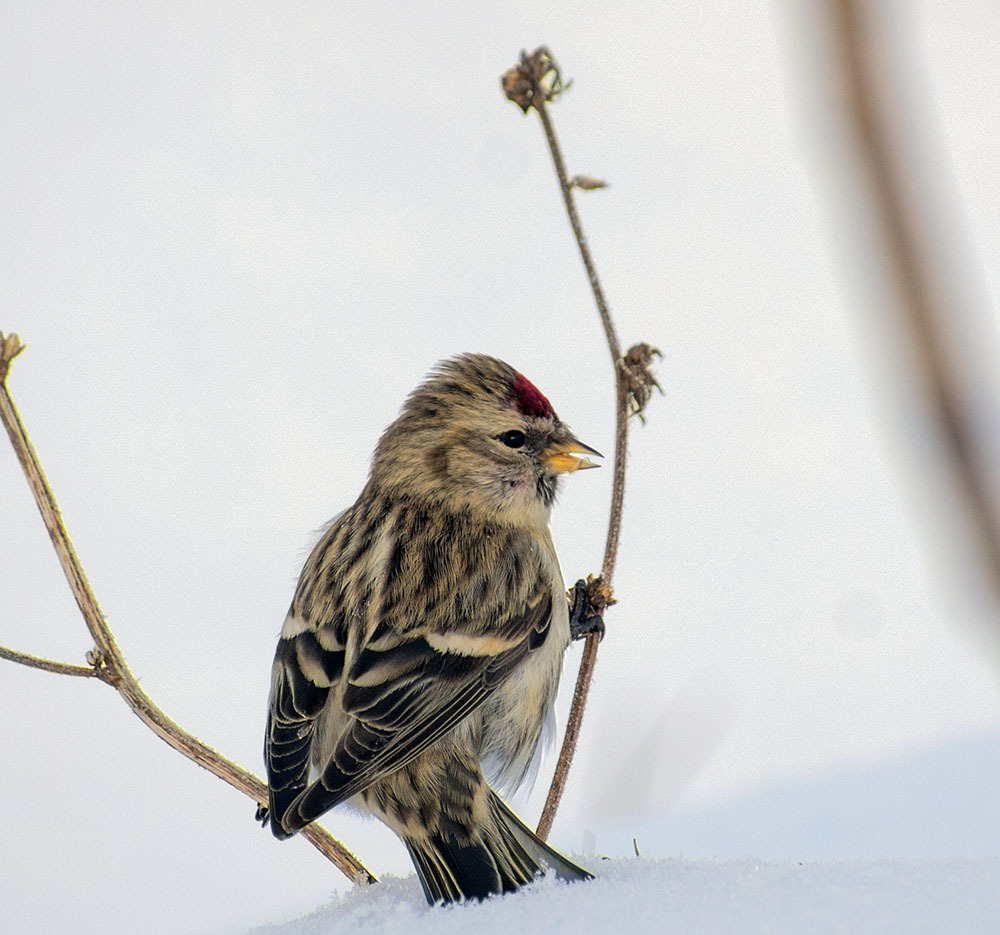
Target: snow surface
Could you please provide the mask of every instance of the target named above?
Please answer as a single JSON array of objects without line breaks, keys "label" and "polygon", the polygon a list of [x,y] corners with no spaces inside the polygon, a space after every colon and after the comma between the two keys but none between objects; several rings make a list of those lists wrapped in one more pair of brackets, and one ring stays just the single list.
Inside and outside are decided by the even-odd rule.
[{"label": "snow surface", "polygon": [[632,858],[590,861],[599,878],[589,883],[566,884],[549,877],[517,893],[478,904],[429,908],[415,876],[388,878],[375,887],[358,887],[310,915],[287,923],[252,929],[251,935],[332,935],[355,932],[444,935],[474,932],[478,935],[507,935],[512,932],[635,933],[728,933],[780,935],[795,933],[997,933],[1000,922],[1000,860],[765,862],[749,859],[719,862],[702,860]]}]

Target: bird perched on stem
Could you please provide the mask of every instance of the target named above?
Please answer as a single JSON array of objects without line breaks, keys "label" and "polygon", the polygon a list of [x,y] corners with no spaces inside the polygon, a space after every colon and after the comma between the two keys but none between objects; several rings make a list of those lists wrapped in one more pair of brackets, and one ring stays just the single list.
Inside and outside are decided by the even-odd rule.
[{"label": "bird perched on stem", "polygon": [[508,364],[486,355],[468,354],[444,362],[412,393],[377,445],[368,480],[358,500],[332,522],[305,563],[275,654],[264,751],[269,785],[269,806],[259,814],[279,839],[288,837],[342,801],[373,813],[398,834],[410,852],[429,903],[477,898],[515,890],[549,867],[564,879],[579,880],[592,876],[545,844],[505,805],[487,781],[514,788],[529,774],[545,721],[550,718],[565,650],[573,637],[604,626],[599,617],[589,616],[578,585],[572,620],[548,522],[560,475],[596,465],[580,456],[599,454],[575,438],[540,390]]}]

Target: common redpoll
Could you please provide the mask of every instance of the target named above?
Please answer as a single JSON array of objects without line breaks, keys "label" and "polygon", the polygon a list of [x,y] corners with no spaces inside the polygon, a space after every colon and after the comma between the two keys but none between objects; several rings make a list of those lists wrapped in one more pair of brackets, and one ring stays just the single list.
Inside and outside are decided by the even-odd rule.
[{"label": "common redpoll", "polygon": [[566,880],[592,877],[540,840],[501,800],[486,781],[514,789],[530,771],[545,722],[551,718],[564,653],[572,638],[604,624],[588,614],[579,587],[572,617],[548,524],[559,475],[595,465],[580,456],[599,454],[574,437],[539,390],[510,365],[485,355],[469,354],[442,363],[408,398],[398,418],[384,431],[374,454],[369,479],[356,503],[332,521],[305,564],[276,650],[264,750],[269,784],[269,807],[260,814],[278,838],[288,837],[346,799],[377,816],[400,836],[410,853],[429,903],[484,897],[517,889],[549,867]]}]

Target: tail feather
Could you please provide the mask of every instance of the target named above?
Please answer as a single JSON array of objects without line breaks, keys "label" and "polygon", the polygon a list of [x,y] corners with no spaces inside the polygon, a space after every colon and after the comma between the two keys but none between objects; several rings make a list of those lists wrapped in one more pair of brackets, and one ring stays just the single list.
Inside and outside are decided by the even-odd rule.
[{"label": "tail feather", "polygon": [[486,848],[482,845],[462,844],[454,835],[442,834],[418,843],[407,839],[406,844],[417,871],[428,903],[454,902],[472,898],[483,898],[503,891],[503,882],[495,864]]},{"label": "tail feather", "polygon": [[451,830],[443,830],[426,838],[407,838],[405,842],[418,873],[426,898],[430,904],[487,898],[492,895],[511,892],[532,881],[549,867],[562,879],[570,881],[593,879],[592,874],[565,858],[540,839],[490,789],[488,807],[488,820],[479,841],[470,842]]},{"label": "tail feather", "polygon": [[490,809],[496,816],[496,823],[505,835],[509,835],[528,858],[536,867],[533,876],[540,872],[537,868],[539,864],[547,866],[553,870],[560,879],[569,882],[593,879],[593,874],[569,860],[541,839],[491,790],[490,795]]}]

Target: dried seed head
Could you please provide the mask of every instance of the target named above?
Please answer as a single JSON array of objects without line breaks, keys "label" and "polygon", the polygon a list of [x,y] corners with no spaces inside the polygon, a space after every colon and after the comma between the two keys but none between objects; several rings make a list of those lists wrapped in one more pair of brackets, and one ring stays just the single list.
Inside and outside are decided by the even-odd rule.
[{"label": "dried seed head", "polygon": [[640,420],[645,421],[643,414],[654,388],[662,393],[662,389],[652,374],[651,367],[654,358],[663,356],[659,350],[646,343],[639,343],[628,349],[620,364],[626,380],[631,407],[631,414],[639,416]]},{"label": "dried seed head", "polygon": [[571,82],[563,82],[558,68],[547,47],[541,46],[530,53],[522,50],[519,63],[506,71],[501,77],[501,84],[507,98],[520,106],[525,114],[532,107],[551,100],[570,86]]}]

